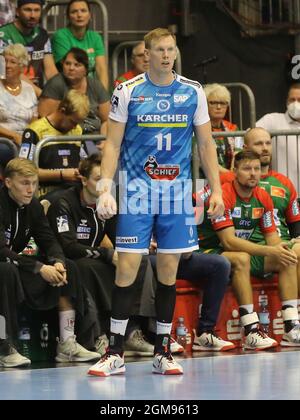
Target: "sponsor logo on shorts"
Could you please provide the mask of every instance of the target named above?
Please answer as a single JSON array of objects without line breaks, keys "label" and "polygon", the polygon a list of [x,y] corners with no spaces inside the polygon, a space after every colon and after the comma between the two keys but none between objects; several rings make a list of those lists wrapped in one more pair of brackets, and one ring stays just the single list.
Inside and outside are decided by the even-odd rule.
[{"label": "sponsor logo on shorts", "polygon": [[137,236],[129,237],[125,237],[117,236],[116,239],[116,243],[119,244],[131,244],[138,243],[138,238]]}]

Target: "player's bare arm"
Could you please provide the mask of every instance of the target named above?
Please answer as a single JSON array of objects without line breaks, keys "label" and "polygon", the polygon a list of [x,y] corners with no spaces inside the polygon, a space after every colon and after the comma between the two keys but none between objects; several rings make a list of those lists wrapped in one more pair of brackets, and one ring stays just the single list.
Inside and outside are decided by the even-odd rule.
[{"label": "player's bare arm", "polygon": [[222,197],[222,192],[219,177],[219,167],[217,159],[216,149],[211,135],[211,122],[206,123],[201,125],[195,126],[194,130],[197,140],[199,155],[203,169],[208,180],[210,186],[212,190],[212,194],[210,200],[210,205],[208,213],[211,217],[218,217],[223,215],[224,211],[224,205]]}]

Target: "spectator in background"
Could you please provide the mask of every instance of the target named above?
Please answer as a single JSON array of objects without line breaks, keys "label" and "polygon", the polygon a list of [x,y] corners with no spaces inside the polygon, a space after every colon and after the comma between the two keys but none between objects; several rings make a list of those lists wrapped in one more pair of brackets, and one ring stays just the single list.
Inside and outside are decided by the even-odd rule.
[{"label": "spectator in background", "polygon": [[108,90],[109,84],[107,63],[103,41],[101,35],[94,31],[88,29],[89,22],[91,18],[90,3],[85,0],[71,0],[67,6],[67,16],[69,20],[69,24],[68,27],[60,29],[55,32],[51,40],[55,61],[58,65],[72,47],[76,47],[84,50],[88,54],[89,64],[89,75],[95,74],[106,90]]},{"label": "spectator in background", "polygon": [[43,85],[44,74],[47,80],[56,74],[57,70],[53,59],[50,41],[46,30],[39,26],[42,8],[42,0],[18,0],[16,11],[16,18],[13,22],[1,27],[0,38],[0,45],[1,49],[10,44],[20,43],[24,45],[30,55],[30,61],[25,71],[26,80],[39,87],[35,89],[38,96]]},{"label": "spectator in background", "polygon": [[[298,166],[298,162],[300,162],[300,156],[299,137],[292,135],[286,136],[273,137],[273,149],[272,168],[288,176],[292,182],[296,187],[298,194],[300,193],[299,175],[297,171]],[[300,83],[295,83],[290,86],[287,97],[286,104],[286,113],[277,113],[277,112],[266,114],[256,122],[256,127],[260,127],[270,132],[277,130],[300,130]]]},{"label": "spectator in background", "polygon": [[[87,96],[74,90],[70,90],[65,97],[59,104],[59,108],[46,117],[36,120],[24,131],[21,144],[20,157],[33,160],[36,144],[45,137],[54,136],[76,136],[82,134],[82,129],[79,124],[82,122],[89,112],[89,102]],[[40,195],[46,194],[50,191],[68,187],[79,181],[79,176],[78,167],[81,158],[86,156],[80,141],[65,143],[56,143],[48,145],[42,149],[39,159],[39,180],[42,185],[40,185]]]},{"label": "spectator in background", "polygon": [[90,109],[89,113],[82,123],[83,133],[101,134],[106,135],[108,115],[110,106],[109,96],[100,81],[87,76],[88,72],[88,57],[86,52],[80,48],[73,47],[66,55],[62,61],[62,73],[55,75],[52,79],[48,81],[43,90],[39,103],[39,115],[45,117],[57,110],[60,102],[70,89],[74,89],[82,94],[86,94],[89,99],[90,105]]},{"label": "spectator in background", "polygon": [[31,85],[21,79],[22,69],[28,65],[28,52],[22,44],[14,44],[5,48],[4,55],[6,66],[6,78],[0,81],[0,136],[6,137],[12,140],[18,146],[21,144],[22,134],[27,125],[35,118],[37,118],[37,98]]},{"label": "spectator in background", "polygon": [[[207,99],[208,105],[208,109],[213,132],[224,131],[234,131],[238,130],[237,125],[230,122],[225,119],[226,114],[231,101],[231,95],[229,91],[225,86],[215,83],[206,85],[204,89]],[[235,139],[228,137],[215,137],[217,149],[218,160],[221,172],[223,172],[231,169],[235,150],[236,150]]]},{"label": "spectator in background", "polygon": [[[28,62],[28,52],[22,44],[15,44],[5,47],[4,54],[6,69],[6,78],[0,80],[0,137],[4,137],[12,141],[15,145],[20,146],[23,132],[26,127],[33,119],[37,117],[37,97],[31,85],[25,81],[21,80],[21,75]],[[2,170],[9,160],[14,157],[13,152],[5,144],[0,144],[0,163]]]},{"label": "spectator in background", "polygon": [[143,73],[147,71],[149,67],[149,62],[148,58],[144,53],[145,49],[145,45],[144,41],[141,41],[133,47],[131,57],[132,68],[128,71],[117,78],[114,82],[114,88],[119,84],[123,82],[131,79],[139,74]]},{"label": "spectator in background", "polygon": [[1,0],[0,3],[0,26],[7,24],[13,21],[14,20],[15,12],[15,6],[13,1],[5,0]]}]

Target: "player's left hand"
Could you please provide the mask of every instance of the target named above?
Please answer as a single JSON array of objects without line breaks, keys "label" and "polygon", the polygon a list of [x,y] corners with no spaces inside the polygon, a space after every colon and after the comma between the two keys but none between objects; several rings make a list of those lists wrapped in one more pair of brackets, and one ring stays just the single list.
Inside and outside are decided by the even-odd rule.
[{"label": "player's left hand", "polygon": [[220,193],[212,192],[212,194],[210,198],[210,205],[208,210],[207,213],[210,219],[211,218],[216,218],[220,217],[224,215],[225,208],[222,197],[222,193]]}]

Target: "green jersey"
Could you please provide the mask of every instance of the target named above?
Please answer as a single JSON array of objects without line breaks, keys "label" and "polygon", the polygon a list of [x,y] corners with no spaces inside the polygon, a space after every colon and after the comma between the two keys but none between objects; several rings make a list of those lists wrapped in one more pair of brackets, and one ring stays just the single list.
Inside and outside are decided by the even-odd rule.
[{"label": "green jersey", "polygon": [[[290,180],[284,175],[274,171],[269,171],[266,176],[262,176],[259,184],[261,188],[267,191],[271,197],[274,205],[274,219],[278,234],[285,241],[290,239],[290,235],[288,227],[288,224],[300,221],[300,211],[297,199],[297,193],[294,186]],[[253,235],[253,240],[258,243],[264,239],[260,229],[256,229]]]},{"label": "green jersey", "polygon": [[241,198],[237,193],[234,187],[234,182],[222,184],[223,199],[225,207],[225,214],[217,219],[209,220],[207,216],[207,210],[209,206],[209,202],[210,190],[206,188],[200,195],[200,200],[204,202],[204,221],[199,227],[198,231],[199,243],[200,248],[205,249],[212,249],[220,247],[220,242],[218,237],[216,231],[229,227],[234,227],[236,236],[243,239],[253,241],[253,233],[258,226],[263,234],[271,233],[276,231],[273,215],[273,203],[268,193],[259,187],[254,187],[252,195],[249,199]]}]

